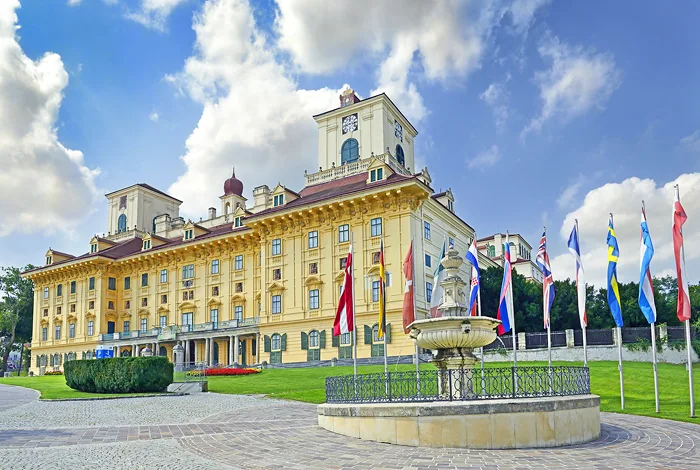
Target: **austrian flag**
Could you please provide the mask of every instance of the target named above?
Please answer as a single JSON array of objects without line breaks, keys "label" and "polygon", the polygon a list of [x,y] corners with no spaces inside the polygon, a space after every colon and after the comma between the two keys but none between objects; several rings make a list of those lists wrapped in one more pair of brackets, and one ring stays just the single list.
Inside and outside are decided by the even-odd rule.
[{"label": "austrian flag", "polygon": [[333,336],[339,336],[343,334],[348,333],[354,330],[354,322],[353,282],[352,254],[353,252],[351,244],[345,268],[344,281],[333,326]]}]

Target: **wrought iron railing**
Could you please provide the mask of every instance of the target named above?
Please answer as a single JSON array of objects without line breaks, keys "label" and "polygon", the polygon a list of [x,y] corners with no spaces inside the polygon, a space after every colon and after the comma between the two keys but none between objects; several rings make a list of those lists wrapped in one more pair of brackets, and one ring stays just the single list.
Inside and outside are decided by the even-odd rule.
[{"label": "wrought iron railing", "polygon": [[326,378],[326,403],[370,403],[446,401],[531,398],[590,394],[590,376],[588,367],[554,366],[556,367],[527,367],[458,369],[445,371],[435,370],[366,374],[330,377]]}]

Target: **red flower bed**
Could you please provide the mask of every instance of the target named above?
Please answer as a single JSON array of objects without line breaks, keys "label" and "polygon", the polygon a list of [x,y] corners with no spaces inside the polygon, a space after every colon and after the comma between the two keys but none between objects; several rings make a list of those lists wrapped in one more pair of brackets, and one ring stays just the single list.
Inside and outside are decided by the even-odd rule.
[{"label": "red flower bed", "polygon": [[260,373],[261,371],[260,369],[240,368],[210,368],[206,370],[206,376],[231,376],[250,375]]}]

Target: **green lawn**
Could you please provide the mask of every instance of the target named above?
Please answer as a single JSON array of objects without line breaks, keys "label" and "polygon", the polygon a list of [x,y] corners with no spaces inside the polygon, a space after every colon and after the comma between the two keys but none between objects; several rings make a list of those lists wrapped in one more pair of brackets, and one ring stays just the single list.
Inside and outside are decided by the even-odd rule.
[{"label": "green lawn", "polygon": [[[689,419],[688,382],[687,373],[684,365],[659,364],[660,414],[654,412],[654,392],[652,368],[650,363],[624,362],[626,410],[620,410],[620,395],[617,362],[590,362],[592,392],[601,396],[601,410],[606,411],[658,417],[700,424],[700,419]],[[243,376],[209,378],[209,391],[230,394],[260,394],[275,398],[296,400],[313,403],[323,403],[325,399],[325,380],[326,376],[352,374],[352,367],[320,367],[297,369],[268,369],[259,374]],[[67,387],[63,376],[0,378],[0,383],[22,386],[39,390],[43,399],[103,397],[124,395],[107,395],[78,392]],[[700,415],[700,364],[695,364],[694,370],[696,406]],[[384,366],[359,366],[359,373],[382,372]],[[510,367],[510,362],[488,363],[486,367]],[[399,365],[398,370],[415,370],[413,365]],[[543,363],[520,363],[520,365],[547,365]],[[574,363],[554,363],[558,365],[578,365]],[[396,366],[390,365],[390,371],[396,370]],[[428,363],[423,368],[433,368]]]}]

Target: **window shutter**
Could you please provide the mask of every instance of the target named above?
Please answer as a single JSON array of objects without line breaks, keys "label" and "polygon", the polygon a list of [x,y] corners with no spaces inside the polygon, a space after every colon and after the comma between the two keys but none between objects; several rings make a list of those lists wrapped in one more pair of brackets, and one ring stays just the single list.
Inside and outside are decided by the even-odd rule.
[{"label": "window shutter", "polygon": [[36,363],[35,367],[40,367],[40,358],[41,357],[37,356],[34,358],[36,359]]},{"label": "window shutter", "polygon": [[387,344],[391,343],[391,325],[389,322],[386,326],[385,340]]},{"label": "window shutter", "polygon": [[339,339],[340,341],[340,336],[332,336],[332,347],[338,347],[340,346]]},{"label": "window shutter", "polygon": [[265,335],[264,338],[264,352],[270,352],[271,350],[271,340],[269,336]]},{"label": "window shutter", "polygon": [[369,325],[364,325],[364,344],[368,345],[372,345],[373,340],[372,335],[372,329]]},{"label": "window shutter", "polygon": [[326,334],[325,330],[321,330],[319,334],[319,348],[321,349],[325,349],[326,345]]},{"label": "window shutter", "polygon": [[54,364],[54,355],[52,354],[48,357],[50,358],[49,362],[49,366],[53,366]]},{"label": "window shutter", "polygon": [[301,349],[303,350],[307,350],[308,348],[308,334],[302,331],[301,334]]},{"label": "window shutter", "polygon": [[287,339],[287,335],[285,332],[281,337],[281,351],[286,351]]}]

